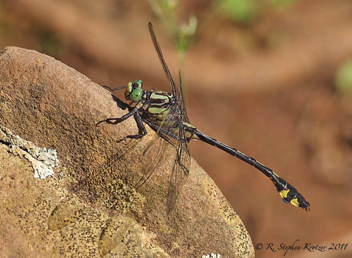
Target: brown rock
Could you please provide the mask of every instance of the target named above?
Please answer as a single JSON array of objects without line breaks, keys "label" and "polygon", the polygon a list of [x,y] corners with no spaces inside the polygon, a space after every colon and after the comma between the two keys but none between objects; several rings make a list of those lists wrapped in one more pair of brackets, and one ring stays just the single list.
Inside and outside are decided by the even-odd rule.
[{"label": "brown rock", "polygon": [[[173,147],[165,143],[151,131],[142,139],[117,141],[126,136],[137,132],[133,117],[117,125],[103,123],[97,126],[97,122],[110,117],[121,117],[125,112],[118,107],[111,94],[73,69],[52,58],[33,51],[10,47],[2,51],[0,57],[0,122],[2,126],[0,130],[0,228],[2,244],[0,250],[5,256],[30,257],[199,257],[213,253],[226,257],[255,257],[250,237],[242,223],[208,175],[193,160],[189,177],[171,175],[173,160]],[[177,198],[168,198],[170,178],[177,181]],[[147,153],[155,154],[147,157]]]}]

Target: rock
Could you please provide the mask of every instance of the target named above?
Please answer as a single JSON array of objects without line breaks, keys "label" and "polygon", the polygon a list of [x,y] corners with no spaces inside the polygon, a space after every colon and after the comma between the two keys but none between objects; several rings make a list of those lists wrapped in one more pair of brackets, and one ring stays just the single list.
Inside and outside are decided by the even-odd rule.
[{"label": "rock", "polygon": [[226,257],[255,257],[250,237],[243,224],[209,176],[192,160],[191,172],[187,177],[182,173],[171,174],[174,154],[173,148],[149,129],[147,136],[137,140],[119,140],[138,131],[133,117],[117,125],[103,123],[96,125],[99,121],[112,117],[120,117],[127,111],[120,108],[125,106],[107,91],[73,69],[52,58],[34,51],[11,47],[2,50],[0,57],[0,161],[0,213],[0,228],[2,243],[0,252],[6,256],[31,257],[199,257],[213,253]]}]

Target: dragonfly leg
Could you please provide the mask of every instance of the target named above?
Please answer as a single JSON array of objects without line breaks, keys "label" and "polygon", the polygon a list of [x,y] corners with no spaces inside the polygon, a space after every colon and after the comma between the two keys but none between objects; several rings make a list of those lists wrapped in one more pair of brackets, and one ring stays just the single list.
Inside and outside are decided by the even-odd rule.
[{"label": "dragonfly leg", "polygon": [[137,111],[135,114],[134,112],[134,117],[137,124],[139,130],[138,134],[134,135],[128,135],[121,139],[117,141],[118,143],[127,139],[127,138],[132,139],[137,139],[141,138],[147,134],[146,128],[145,127],[142,121],[140,114]]},{"label": "dragonfly leg", "polygon": [[107,89],[111,92],[121,89],[126,88],[126,86],[122,86],[115,88],[111,88],[108,86],[102,86],[102,87]]},{"label": "dragonfly leg", "polygon": [[130,112],[124,115],[120,118],[108,118],[104,120],[100,121],[96,124],[96,126],[100,124],[101,123],[106,122],[110,124],[118,124],[122,122],[130,117],[136,113],[138,113],[138,109],[137,108],[133,108]]},{"label": "dragonfly leg", "polygon": [[109,118],[101,121],[96,124],[96,126],[100,124],[101,123],[106,122],[110,124],[118,124],[122,122],[127,119],[133,115],[137,124],[139,130],[138,134],[134,135],[128,135],[123,138],[117,142],[120,142],[128,138],[135,139],[141,138],[147,134],[147,132],[137,108],[133,108],[130,112],[124,115],[120,118]]},{"label": "dragonfly leg", "polygon": [[139,130],[138,134],[134,135],[128,135],[124,138],[138,139],[146,135],[147,133],[146,129],[142,121],[140,114],[137,111],[134,115],[135,120],[137,124]]}]

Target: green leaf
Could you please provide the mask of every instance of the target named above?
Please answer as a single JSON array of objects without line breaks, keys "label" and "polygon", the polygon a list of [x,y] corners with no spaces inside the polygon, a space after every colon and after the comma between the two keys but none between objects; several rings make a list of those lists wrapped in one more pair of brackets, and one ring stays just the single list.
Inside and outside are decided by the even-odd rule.
[{"label": "green leaf", "polygon": [[351,92],[352,90],[352,59],[349,60],[341,65],[338,70],[336,74],[336,86],[337,90],[341,93]]}]

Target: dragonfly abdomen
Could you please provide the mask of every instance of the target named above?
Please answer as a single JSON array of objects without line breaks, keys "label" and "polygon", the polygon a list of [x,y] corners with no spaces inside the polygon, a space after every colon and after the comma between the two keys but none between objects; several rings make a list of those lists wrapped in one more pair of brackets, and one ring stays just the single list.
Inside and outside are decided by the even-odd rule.
[{"label": "dragonfly abdomen", "polygon": [[303,196],[290,184],[285,180],[277,175],[274,171],[264,165],[255,159],[243,153],[238,150],[227,145],[209,136],[204,134],[196,128],[188,123],[184,123],[185,129],[188,134],[185,135],[189,142],[190,139],[198,139],[204,142],[214,146],[240,159],[253,166],[267,176],[272,182],[285,203],[290,203],[296,207],[300,207],[308,211],[310,206],[309,202],[307,202]]}]

